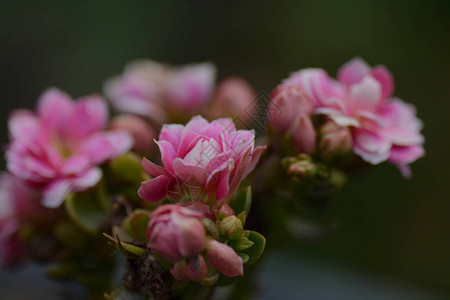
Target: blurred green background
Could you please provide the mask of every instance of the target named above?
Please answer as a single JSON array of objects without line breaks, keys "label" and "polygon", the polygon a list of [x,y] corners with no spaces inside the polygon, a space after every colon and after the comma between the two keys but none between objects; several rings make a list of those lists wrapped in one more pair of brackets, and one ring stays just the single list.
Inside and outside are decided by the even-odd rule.
[{"label": "blurred green background", "polygon": [[350,183],[332,205],[329,214],[341,223],[341,228],[333,237],[315,245],[301,245],[294,250],[325,261],[332,261],[450,296],[450,134],[450,58],[450,1],[385,0],[339,1],[327,0],[305,1],[190,1],[3,1],[0,10],[0,89],[1,93],[0,128],[1,145],[7,142],[6,121],[11,108],[33,107],[38,96],[47,86],[56,86],[76,97],[101,90],[104,79],[121,72],[127,62],[136,58],[150,58],[175,64],[209,60],[217,64],[220,77],[239,75],[250,81],[257,91],[269,91],[291,72],[306,67],[322,67],[334,76],[339,66],[354,56],[362,56],[370,65],[385,64],[394,75],[397,96],[417,106],[419,117],[424,120],[427,156],[413,165],[413,178],[407,182],[393,166],[382,165],[369,174]]}]

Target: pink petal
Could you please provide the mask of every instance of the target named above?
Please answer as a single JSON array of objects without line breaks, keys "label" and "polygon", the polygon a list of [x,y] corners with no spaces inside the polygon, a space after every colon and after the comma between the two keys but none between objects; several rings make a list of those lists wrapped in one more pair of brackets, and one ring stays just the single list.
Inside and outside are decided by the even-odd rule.
[{"label": "pink petal", "polygon": [[138,191],[139,197],[145,200],[152,201],[157,201],[161,200],[166,197],[167,197],[168,191],[169,186],[173,178],[164,175],[160,175],[160,176],[142,183]]},{"label": "pink petal", "polygon": [[176,176],[181,179],[184,183],[198,187],[203,187],[206,183],[208,174],[207,173],[206,168],[202,167],[197,164],[188,162],[180,158],[176,158],[173,164],[173,166]]},{"label": "pink petal", "polygon": [[354,152],[362,157],[366,161],[374,165],[383,162],[389,158],[389,151],[391,147],[391,143],[386,139],[378,134],[377,133],[362,129],[359,129],[355,131],[353,138],[354,138]]},{"label": "pink petal", "polygon": [[162,175],[169,175],[169,173],[163,168],[155,164],[146,158],[144,157],[142,160],[142,165],[145,170],[151,175],[154,177],[156,177]]},{"label": "pink petal", "polygon": [[371,68],[365,61],[360,58],[354,58],[348,62],[341,67],[338,72],[338,76],[337,77],[339,81],[343,83],[348,87],[352,86],[354,84],[359,82],[366,74],[370,72]]},{"label": "pink petal", "polygon": [[85,171],[90,165],[90,161],[84,156],[80,155],[76,155],[69,158],[65,161],[62,167],[62,171],[65,175],[78,174]]},{"label": "pink petal", "polygon": [[365,76],[359,83],[355,84],[350,87],[350,95],[349,104],[354,111],[355,112],[361,110],[374,110],[381,100],[381,86],[379,82],[370,76]]},{"label": "pink petal", "polygon": [[55,208],[60,206],[71,190],[71,184],[69,180],[61,179],[62,180],[57,180],[52,183],[45,188],[43,192],[43,196],[42,203],[45,207],[51,208]]},{"label": "pink petal", "polygon": [[[41,120],[44,126],[55,132],[59,133],[59,130],[65,126],[68,123],[70,115],[75,106],[71,99],[71,97],[65,93],[55,88],[50,88],[45,91],[41,96],[38,101],[38,106],[37,110]],[[66,126],[71,126],[69,124]]]},{"label": "pink petal", "polygon": [[91,187],[95,186],[98,183],[102,176],[102,172],[100,168],[91,168],[91,169],[87,171],[81,176],[71,179],[71,184],[74,190],[84,190]]},{"label": "pink petal", "polygon": [[17,110],[11,115],[8,124],[8,128],[12,138],[15,139],[26,140],[26,141],[35,136],[38,135],[41,127],[39,120],[31,111],[25,110]]},{"label": "pink petal", "polygon": [[133,141],[132,137],[128,133],[120,131],[112,131],[110,132],[106,132],[98,133],[93,135],[83,142],[79,151],[79,153],[85,156],[94,164],[98,164],[102,163],[107,160],[117,157],[125,153],[132,147]]},{"label": "pink petal", "polygon": [[76,139],[80,139],[88,136],[96,132],[103,130],[106,126],[107,121],[108,117],[108,111],[106,103],[101,97],[95,96],[89,96],[78,100],[67,125],[70,128],[66,128],[66,132],[72,137]]},{"label": "pink petal", "polygon": [[391,74],[388,69],[384,66],[380,65],[373,68],[371,72],[372,77],[373,77],[378,81],[380,82],[382,90],[382,94],[383,98],[387,98],[391,96],[394,90],[394,83],[393,78]]},{"label": "pink petal", "polygon": [[170,143],[166,141],[158,141],[157,144],[160,150],[161,155],[161,159],[163,163],[164,167],[168,172],[174,176],[175,176],[174,170],[173,167],[173,163],[175,159],[177,156],[176,151]]},{"label": "pink petal", "polygon": [[181,141],[181,135],[184,127],[182,125],[176,124],[166,124],[162,126],[161,132],[159,138],[160,141],[166,141],[172,145],[174,149],[178,149]]}]

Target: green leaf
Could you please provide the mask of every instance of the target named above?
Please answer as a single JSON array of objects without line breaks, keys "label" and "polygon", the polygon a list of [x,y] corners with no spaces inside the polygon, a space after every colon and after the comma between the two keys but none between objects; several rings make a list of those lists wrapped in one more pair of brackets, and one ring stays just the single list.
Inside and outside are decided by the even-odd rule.
[{"label": "green leaf", "polygon": [[78,192],[70,194],[66,199],[65,202],[65,207],[69,215],[76,225],[86,232],[93,234],[97,233],[100,225],[107,217],[107,215],[102,208],[99,207],[96,201],[91,192]]},{"label": "green leaf", "polygon": [[139,184],[143,181],[143,177],[144,171],[141,164],[139,157],[132,153],[128,153],[115,159],[110,162],[110,169],[114,176],[115,180],[132,183]]},{"label": "green leaf", "polygon": [[257,232],[253,231],[250,231],[249,234],[248,239],[254,243],[251,247],[241,252],[250,256],[249,257],[247,264],[250,265],[256,262],[260,257],[264,251],[266,240],[262,235]]},{"label": "green leaf", "polygon": [[138,209],[133,212],[125,220],[123,224],[124,229],[131,237],[137,241],[145,243],[147,240],[146,234],[148,226],[150,212],[143,210]]},{"label": "green leaf", "polygon": [[230,207],[232,208],[236,215],[240,214],[240,213],[245,211],[247,216],[248,216],[249,212],[250,212],[252,196],[251,187],[249,186],[239,193],[237,197],[230,202]]},{"label": "green leaf", "polygon": [[247,263],[248,262],[250,257],[249,256],[249,255],[242,253],[238,253],[238,254],[241,258],[243,262],[243,264]]}]

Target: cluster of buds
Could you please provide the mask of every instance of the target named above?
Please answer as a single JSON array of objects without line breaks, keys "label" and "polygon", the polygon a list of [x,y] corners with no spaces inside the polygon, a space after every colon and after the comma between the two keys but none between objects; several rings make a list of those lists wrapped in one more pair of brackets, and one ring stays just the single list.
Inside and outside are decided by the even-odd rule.
[{"label": "cluster of buds", "polygon": [[[227,204],[221,204],[212,209],[206,204],[199,202],[190,202],[184,205],[176,204],[169,204],[161,205],[153,211],[141,210],[135,212],[125,219],[121,227],[115,229],[118,239],[110,238],[115,246],[127,256],[136,259],[146,253],[145,247],[152,251],[175,279],[174,284],[178,286],[192,282],[207,286],[215,284],[221,276],[230,277],[242,276],[244,272],[244,267],[254,263],[260,258],[265,246],[265,238],[255,231],[243,230],[251,200],[250,189],[247,189],[232,201],[234,209]],[[235,211],[242,207],[247,209],[242,211],[236,216]]]}]

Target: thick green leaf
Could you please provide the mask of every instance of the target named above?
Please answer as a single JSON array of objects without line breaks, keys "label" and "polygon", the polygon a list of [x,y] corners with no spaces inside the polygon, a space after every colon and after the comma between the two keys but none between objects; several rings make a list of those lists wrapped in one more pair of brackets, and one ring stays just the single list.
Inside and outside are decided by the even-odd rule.
[{"label": "thick green leaf", "polygon": [[135,155],[131,153],[126,154],[121,156],[115,159],[110,162],[110,169],[114,176],[114,179],[121,181],[132,183],[139,184],[143,181],[143,175],[144,171],[141,165],[140,159]]},{"label": "thick green leaf", "polygon": [[143,210],[135,210],[132,214],[127,217],[123,224],[123,227],[128,234],[135,240],[143,243],[147,242],[146,234],[149,220],[149,216],[150,212]]},{"label": "thick green leaf", "polygon": [[250,231],[249,234],[248,239],[254,243],[251,247],[241,252],[246,254],[250,257],[247,263],[245,264],[250,265],[256,262],[260,257],[264,251],[266,240],[262,235],[257,232],[254,231]]},{"label": "thick green leaf", "polygon": [[68,196],[65,201],[65,207],[69,215],[76,225],[86,232],[94,234],[98,232],[99,226],[107,217],[107,215],[102,208],[99,207],[95,199],[91,193],[87,192],[76,192],[78,193],[73,193]]},{"label": "thick green leaf", "polygon": [[248,216],[251,207],[251,203],[252,197],[251,187],[249,186],[241,191],[236,198],[235,198],[231,201],[230,206],[232,208],[236,215],[240,214],[240,213],[245,211],[246,215]]}]

